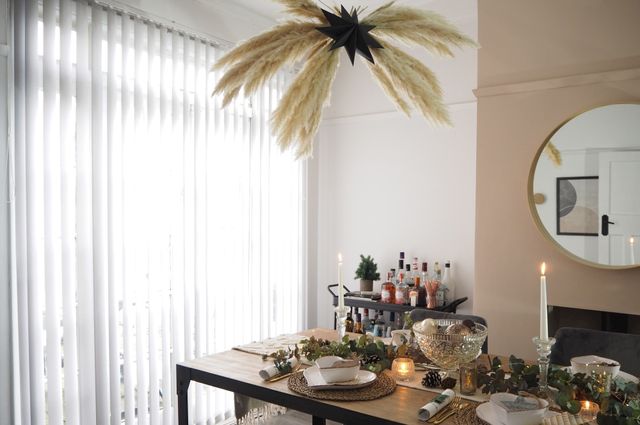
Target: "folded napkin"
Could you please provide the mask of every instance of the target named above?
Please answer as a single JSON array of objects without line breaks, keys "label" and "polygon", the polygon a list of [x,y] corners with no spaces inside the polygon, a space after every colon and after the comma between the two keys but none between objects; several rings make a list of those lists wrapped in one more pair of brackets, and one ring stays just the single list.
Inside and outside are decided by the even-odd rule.
[{"label": "folded napkin", "polygon": [[[268,380],[282,373],[276,368],[275,364],[270,366],[259,371],[259,374],[262,379]],[[289,360],[289,365],[290,363],[292,370],[298,366],[299,362],[297,358],[294,357]]]},{"label": "folded napkin", "polygon": [[421,421],[426,421],[432,417],[436,414],[451,402],[455,397],[455,392],[450,389],[446,389],[439,395],[433,399],[423,407],[418,410],[418,416]]}]

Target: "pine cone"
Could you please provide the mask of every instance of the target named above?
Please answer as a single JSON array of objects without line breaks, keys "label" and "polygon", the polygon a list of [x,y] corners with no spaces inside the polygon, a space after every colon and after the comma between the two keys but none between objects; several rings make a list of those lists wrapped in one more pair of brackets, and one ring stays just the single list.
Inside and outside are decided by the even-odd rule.
[{"label": "pine cone", "polygon": [[449,377],[442,380],[441,384],[441,388],[446,389],[450,389],[455,387],[457,382],[456,379]]},{"label": "pine cone", "polygon": [[366,365],[378,363],[381,359],[378,355],[370,355],[364,358],[364,364]]},{"label": "pine cone", "polygon": [[426,387],[435,388],[439,387],[442,383],[442,380],[440,375],[439,372],[435,371],[431,371],[427,372],[422,381],[422,385]]}]

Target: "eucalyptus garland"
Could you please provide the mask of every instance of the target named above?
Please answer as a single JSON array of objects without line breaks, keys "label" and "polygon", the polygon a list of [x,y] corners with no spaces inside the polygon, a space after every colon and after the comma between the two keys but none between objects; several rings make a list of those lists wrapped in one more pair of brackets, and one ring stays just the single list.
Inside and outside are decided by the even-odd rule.
[{"label": "eucalyptus garland", "polygon": [[339,341],[330,341],[321,339],[317,339],[313,336],[308,339],[301,341],[301,354],[306,356],[309,361],[314,361],[321,357],[336,355],[343,358],[354,358],[359,360],[362,368],[375,373],[379,373],[386,369],[390,369],[392,361],[397,357],[406,357],[408,352],[409,347],[405,344],[398,347],[384,344],[381,340],[375,341],[370,337],[363,335],[357,339],[350,339],[348,335]]},{"label": "eucalyptus garland", "polygon": [[[587,400],[600,404],[600,411],[597,422],[601,425],[640,425],[640,387],[638,383],[628,382],[618,378],[614,379],[609,392],[603,392],[596,381],[592,377],[582,373],[572,374],[564,368],[557,366],[552,366],[549,371],[548,380],[549,386],[557,390],[553,392],[554,401],[561,410],[577,415],[581,408],[580,401]],[[508,370],[504,369],[501,360],[497,357],[491,359],[489,368],[480,368],[478,372],[478,384],[483,393],[507,392],[516,394],[522,391],[534,392],[538,386],[539,370],[537,365],[527,365],[523,360],[511,355],[509,359]]]}]

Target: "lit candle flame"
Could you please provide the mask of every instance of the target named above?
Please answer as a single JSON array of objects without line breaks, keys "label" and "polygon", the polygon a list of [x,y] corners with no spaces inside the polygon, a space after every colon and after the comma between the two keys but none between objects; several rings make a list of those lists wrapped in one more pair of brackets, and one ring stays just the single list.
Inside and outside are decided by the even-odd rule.
[{"label": "lit candle flame", "polygon": [[338,262],[342,263],[343,262],[343,258],[341,253],[338,253]]},{"label": "lit candle flame", "polygon": [[634,237],[631,237],[629,241],[632,246],[634,243]]},{"label": "lit candle flame", "polygon": [[546,270],[546,264],[544,261],[541,266],[541,275],[543,275],[544,277]]}]

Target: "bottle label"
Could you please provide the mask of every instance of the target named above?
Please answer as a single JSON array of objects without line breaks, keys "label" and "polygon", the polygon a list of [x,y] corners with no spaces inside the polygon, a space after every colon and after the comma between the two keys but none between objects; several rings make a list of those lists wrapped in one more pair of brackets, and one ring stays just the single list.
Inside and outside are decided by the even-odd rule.
[{"label": "bottle label", "polygon": [[398,290],[397,292],[396,290],[396,304],[403,304],[404,302],[404,294],[402,290]]},{"label": "bottle label", "polygon": [[417,295],[412,295],[411,297],[411,301],[410,303],[412,307],[418,306],[417,305]]},{"label": "bottle label", "polygon": [[381,302],[390,302],[390,291],[386,290],[382,290],[384,291],[381,291]]}]

